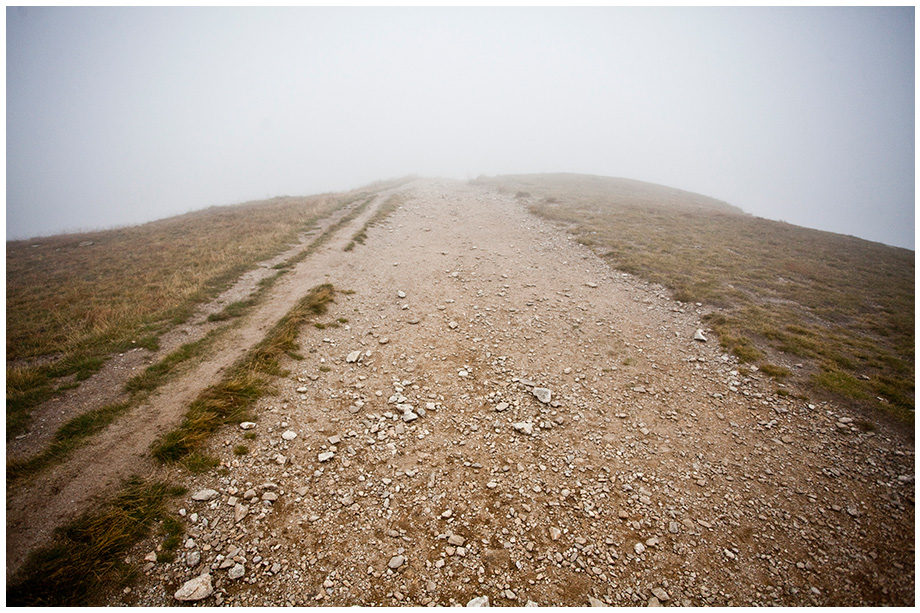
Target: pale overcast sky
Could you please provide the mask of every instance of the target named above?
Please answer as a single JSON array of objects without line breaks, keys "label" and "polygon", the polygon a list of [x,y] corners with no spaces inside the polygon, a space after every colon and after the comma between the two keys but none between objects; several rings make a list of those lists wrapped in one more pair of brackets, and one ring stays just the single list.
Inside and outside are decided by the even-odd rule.
[{"label": "pale overcast sky", "polygon": [[761,216],[914,249],[915,126],[914,121],[914,8],[556,8],[278,8],[7,8],[7,239],[138,223],[209,206],[269,197],[349,190],[376,180],[411,174],[463,178],[507,173],[574,172],[634,178],[707,194]]}]

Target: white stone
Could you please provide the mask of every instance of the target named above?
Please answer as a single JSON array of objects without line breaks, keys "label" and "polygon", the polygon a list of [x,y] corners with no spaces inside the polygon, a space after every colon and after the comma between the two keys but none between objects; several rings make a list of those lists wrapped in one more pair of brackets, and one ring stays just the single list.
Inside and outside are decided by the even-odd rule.
[{"label": "white stone", "polygon": [[361,351],[356,350],[348,354],[346,358],[346,363],[353,363],[358,362],[361,356]]},{"label": "white stone", "polygon": [[323,452],[318,455],[318,461],[321,462],[326,462],[330,460],[334,457],[334,453],[332,452]]},{"label": "white stone", "polygon": [[253,422],[243,422],[241,423],[240,424],[240,428],[244,430],[254,429],[257,425]]},{"label": "white stone", "polygon": [[287,441],[291,441],[297,438],[297,433],[291,430],[287,430],[281,435],[283,439]]},{"label": "white stone", "polygon": [[213,593],[213,587],[211,581],[211,577],[209,573],[205,573],[184,583],[174,594],[175,599],[182,601],[198,601],[208,597]]},{"label": "white stone", "polygon": [[465,607],[490,607],[489,598],[488,596],[480,596],[470,600]]},{"label": "white stone", "polygon": [[210,489],[202,489],[194,494],[192,497],[193,500],[198,501],[209,501],[218,496],[219,494],[216,490]]},{"label": "white stone", "polygon": [[534,387],[533,392],[534,396],[542,403],[546,404],[550,403],[552,397],[552,393],[548,388]]},{"label": "white stone", "polygon": [[517,431],[529,435],[533,435],[533,424],[528,422],[517,422],[512,424],[512,427]]},{"label": "white stone", "polygon": [[702,329],[697,329],[694,335],[693,339],[699,341],[704,342],[708,341],[704,334]]},{"label": "white stone", "polygon": [[242,564],[236,563],[228,572],[228,578],[232,580],[238,579],[244,576],[245,572],[245,568]]}]

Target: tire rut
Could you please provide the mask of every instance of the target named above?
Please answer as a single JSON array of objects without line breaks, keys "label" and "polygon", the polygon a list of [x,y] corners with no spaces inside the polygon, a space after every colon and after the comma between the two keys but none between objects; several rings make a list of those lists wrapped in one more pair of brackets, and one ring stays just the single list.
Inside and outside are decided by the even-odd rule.
[{"label": "tire rut", "polygon": [[388,190],[379,193],[365,211],[339,229],[334,236],[280,279],[268,298],[221,338],[210,352],[210,356],[153,394],[149,400],[129,411],[90,442],[74,452],[67,460],[22,483],[15,484],[7,493],[7,580],[16,574],[30,553],[48,542],[55,530],[109,497],[122,481],[132,475],[149,475],[160,469],[149,454],[152,443],[162,434],[179,425],[188,406],[203,390],[219,381],[222,372],[243,356],[262,339],[267,331],[311,288],[327,281],[324,270],[347,255],[342,251],[350,238],[379,208],[395,190]]}]

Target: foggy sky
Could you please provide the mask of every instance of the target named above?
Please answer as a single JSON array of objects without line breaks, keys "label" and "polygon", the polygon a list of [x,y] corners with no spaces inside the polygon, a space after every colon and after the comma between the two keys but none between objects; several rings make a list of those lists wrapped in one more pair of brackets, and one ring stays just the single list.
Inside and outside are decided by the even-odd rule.
[{"label": "foggy sky", "polygon": [[914,8],[611,8],[570,9],[368,8],[191,9],[187,8],[7,8],[7,239],[133,224],[209,206],[269,197],[349,190],[376,180],[412,174],[468,179],[483,174],[574,172],[638,179],[711,195],[760,216],[914,249]]}]

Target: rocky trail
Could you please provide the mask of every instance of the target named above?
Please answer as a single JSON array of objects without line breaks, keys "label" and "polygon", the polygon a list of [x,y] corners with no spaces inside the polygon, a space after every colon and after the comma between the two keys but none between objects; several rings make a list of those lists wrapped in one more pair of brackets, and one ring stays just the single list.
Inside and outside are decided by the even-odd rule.
[{"label": "rocky trail", "polygon": [[[110,606],[162,606],[178,604],[266,606],[437,605],[547,606],[620,605],[912,605],[914,601],[914,440],[910,429],[881,421],[872,430],[839,407],[777,394],[775,382],[757,372],[745,375],[704,328],[708,341],[695,340],[705,306],[675,302],[664,289],[614,270],[560,229],[529,214],[515,198],[477,185],[420,179],[402,187],[405,203],[351,252],[342,249],[358,219],[288,276],[277,293],[195,371],[164,387],[152,408],[125,416],[69,463],[36,479],[27,494],[7,499],[8,577],[11,535],[50,510],[62,522],[73,499],[87,501],[113,487],[121,474],[151,463],[141,441],[178,422],[193,393],[259,340],[269,326],[314,285],[330,281],[339,291],[320,327],[305,326],[299,338],[303,359],[283,364],[291,375],[277,381],[277,394],[258,401],[255,422],[225,427],[212,437],[207,453],[220,459],[220,467],[200,475],[172,475],[189,493],[172,504],[187,530],[175,562],[155,562],[162,535],[154,535],[134,548],[128,559],[142,571],[135,585],[108,596]],[[86,462],[123,467],[87,492]]]}]

